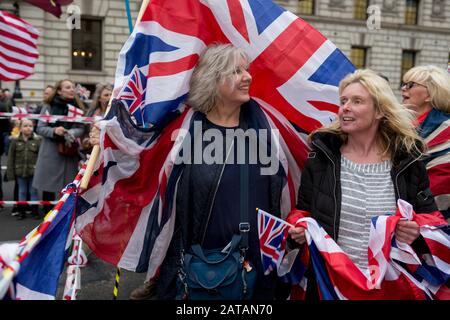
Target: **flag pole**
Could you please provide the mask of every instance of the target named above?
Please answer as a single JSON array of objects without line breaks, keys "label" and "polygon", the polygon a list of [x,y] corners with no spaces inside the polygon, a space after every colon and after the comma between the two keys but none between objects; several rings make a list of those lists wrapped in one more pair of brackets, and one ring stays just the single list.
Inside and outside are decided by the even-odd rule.
[{"label": "flag pole", "polygon": [[133,30],[133,29],[131,13],[130,7],[130,3],[129,0],[125,0],[126,9],[127,13],[128,20],[128,24],[130,32],[131,34]]},{"label": "flag pole", "polygon": [[[89,160],[87,164],[86,170],[80,185],[80,190],[86,190],[88,186],[90,180],[93,173],[94,167],[100,153],[100,147],[97,145],[95,145],[92,150]],[[150,2],[150,0],[143,0],[135,25],[140,22],[147,6]],[[128,21],[129,19],[130,34],[132,31],[132,25],[130,24],[131,16],[131,11],[129,11],[129,1],[125,0],[126,1],[127,15],[129,12]],[[109,112],[111,104],[111,99],[106,110],[105,115]]]}]

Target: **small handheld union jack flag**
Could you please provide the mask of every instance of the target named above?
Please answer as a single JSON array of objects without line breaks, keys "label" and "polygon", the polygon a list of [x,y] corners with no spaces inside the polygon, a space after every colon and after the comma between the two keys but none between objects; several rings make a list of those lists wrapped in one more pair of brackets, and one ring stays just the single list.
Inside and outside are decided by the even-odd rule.
[{"label": "small handheld union jack flag", "polygon": [[261,256],[264,274],[268,274],[273,270],[278,268],[284,255],[286,245],[287,233],[288,230],[291,225],[284,221],[262,210],[258,209],[258,226]]},{"label": "small handheld union jack flag", "polygon": [[145,104],[145,96],[147,83],[147,79],[145,76],[136,65],[133,69],[128,78],[125,80],[124,85],[118,94],[117,99],[124,102],[128,110],[134,117],[139,125],[144,125],[142,111]]},{"label": "small handheld union jack flag", "polygon": [[90,95],[91,92],[84,87],[79,84],[78,83],[75,89],[76,93],[78,94],[81,99],[85,100],[89,99]]}]

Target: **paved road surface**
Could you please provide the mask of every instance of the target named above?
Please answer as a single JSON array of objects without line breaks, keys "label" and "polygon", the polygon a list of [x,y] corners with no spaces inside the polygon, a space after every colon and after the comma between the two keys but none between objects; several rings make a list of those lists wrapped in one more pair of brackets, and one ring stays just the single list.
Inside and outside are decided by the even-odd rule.
[{"label": "paved road surface", "polygon": [[[92,253],[88,253],[88,265],[81,270],[81,291],[78,296],[78,300],[111,300],[113,295],[115,271],[115,267],[102,261]],[[15,217],[11,216],[12,211],[12,207],[6,207],[0,211],[0,243],[11,242],[18,242],[42,221],[33,219],[29,216],[24,220],[18,221]],[[138,274],[124,270],[122,270],[119,286],[118,300],[126,300],[133,289],[142,284],[145,278],[145,274]],[[11,182],[3,182],[4,200],[13,200],[13,192],[14,184]],[[60,284],[57,295],[57,299],[62,299],[66,275],[65,268],[60,279]],[[4,155],[1,160],[2,166],[5,166],[6,160]],[[2,178],[5,171],[2,169]]]}]

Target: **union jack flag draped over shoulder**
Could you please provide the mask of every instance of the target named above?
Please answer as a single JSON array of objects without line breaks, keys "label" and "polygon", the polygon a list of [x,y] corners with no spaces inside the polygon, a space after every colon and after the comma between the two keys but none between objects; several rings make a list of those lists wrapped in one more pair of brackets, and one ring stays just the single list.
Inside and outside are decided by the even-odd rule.
[{"label": "union jack flag draped over shoulder", "polygon": [[148,270],[148,277],[154,276],[165,255],[174,227],[174,201],[180,168],[174,164],[174,158],[194,116],[193,111],[183,105],[189,90],[188,84],[193,70],[201,54],[210,43],[230,43],[245,50],[250,58],[250,72],[253,78],[250,94],[259,104],[270,130],[279,129],[279,159],[286,176],[281,202],[281,216],[285,216],[294,206],[303,166],[309,150],[296,129],[309,132],[335,118],[338,107],[337,85],[344,76],[354,71],[353,65],[329,40],[301,19],[268,0],[178,0],[174,1],[152,0],[145,9],[142,18],[120,52],[113,97],[119,99],[124,87],[130,87],[130,75],[137,70],[146,78],[145,93],[136,99],[143,122],[148,129],[136,128],[117,101],[113,103],[115,112],[108,115],[111,120],[102,124],[101,143],[101,160],[96,163],[96,174],[78,203],[80,207],[77,228],[82,238],[96,254],[104,260],[129,270],[140,271]]},{"label": "union jack flag draped over shoulder", "polygon": [[424,138],[428,148],[428,156],[425,160],[427,172],[430,180],[430,188],[435,198],[436,203],[440,211],[444,214],[446,218],[450,218],[450,115],[436,109],[432,109],[425,119],[419,126],[418,131],[421,137]]}]

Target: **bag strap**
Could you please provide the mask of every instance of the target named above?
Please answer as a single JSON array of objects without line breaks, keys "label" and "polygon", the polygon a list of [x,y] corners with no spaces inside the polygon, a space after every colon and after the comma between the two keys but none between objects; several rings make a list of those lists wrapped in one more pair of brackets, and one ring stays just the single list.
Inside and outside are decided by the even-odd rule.
[{"label": "bag strap", "polygon": [[245,150],[245,141],[239,144],[239,150],[244,156],[245,161],[244,164],[240,164],[240,218],[239,229],[241,236],[241,241],[240,248],[244,251],[248,249],[248,236],[250,229],[250,225],[248,215],[249,179],[248,161],[247,156]]},{"label": "bag strap", "polygon": [[209,264],[218,264],[227,259],[229,255],[233,253],[240,242],[241,240],[241,236],[239,235],[233,235],[232,241],[231,242],[230,247],[227,252],[223,257],[222,259],[216,261],[212,261],[208,260],[203,251],[199,243],[191,246],[191,249],[194,254],[203,261]]}]

